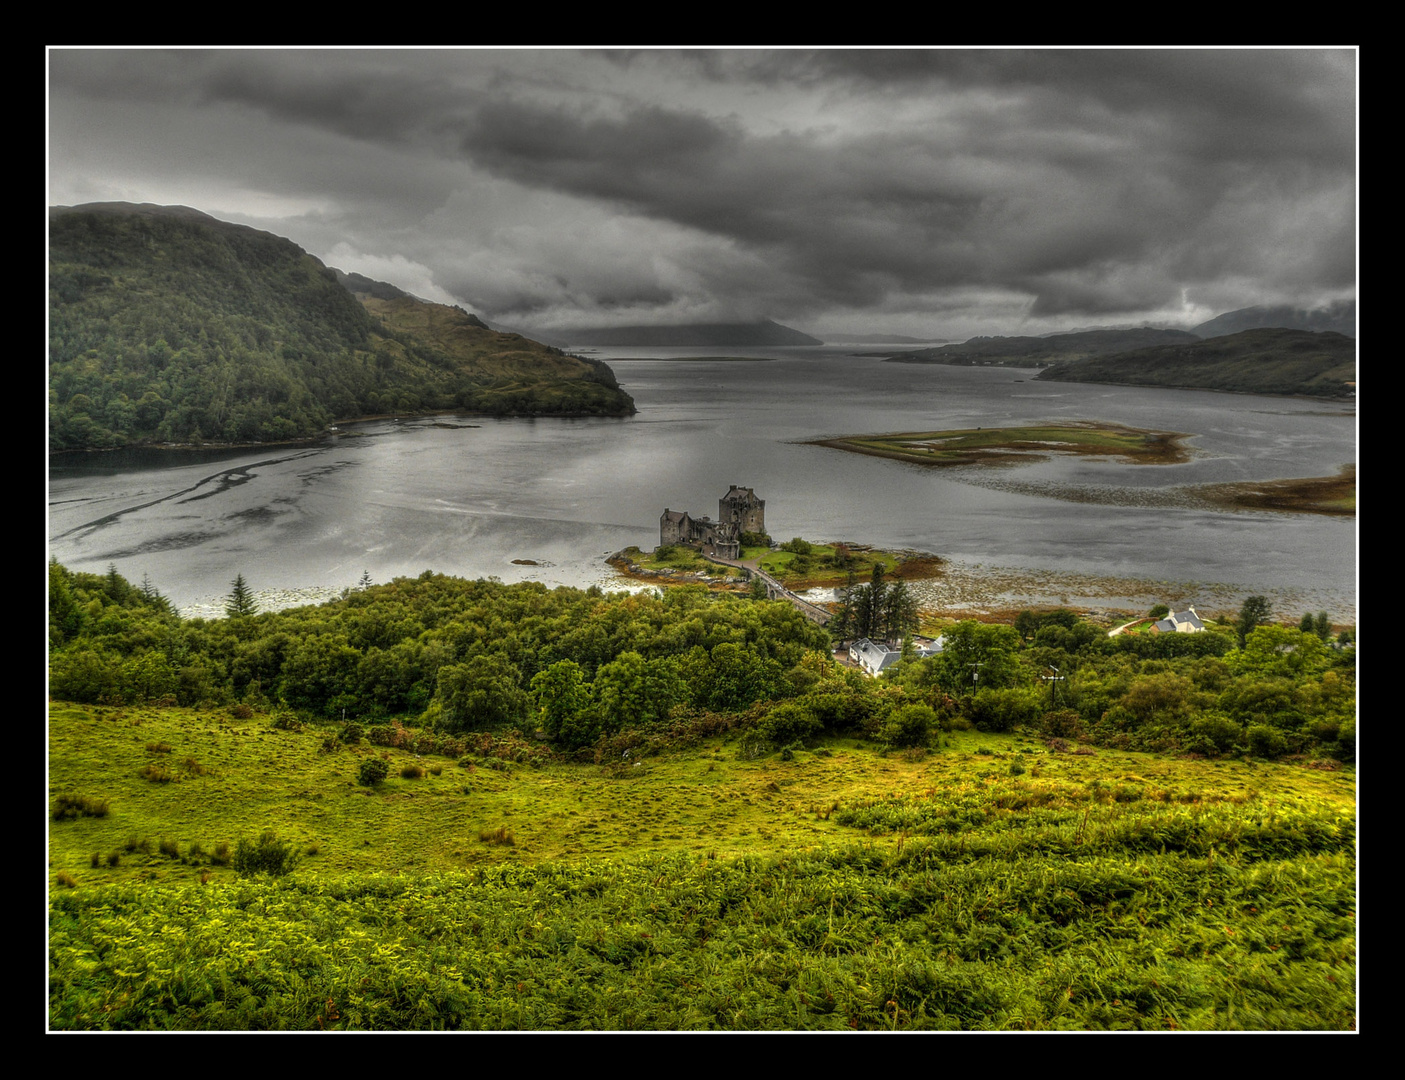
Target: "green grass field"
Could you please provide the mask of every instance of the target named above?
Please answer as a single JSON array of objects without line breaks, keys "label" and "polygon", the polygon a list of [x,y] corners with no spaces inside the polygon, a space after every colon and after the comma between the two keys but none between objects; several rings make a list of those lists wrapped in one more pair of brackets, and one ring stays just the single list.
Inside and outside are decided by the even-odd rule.
[{"label": "green grass field", "polygon": [[[950,732],[933,751],[895,753],[841,738],[793,755],[744,760],[735,741],[716,737],[637,761],[569,764],[518,740],[509,756],[455,759],[328,742],[335,728],[277,729],[267,715],[238,720],[225,711],[54,705],[50,714],[50,797],[84,796],[107,814],[50,821],[50,1026],[85,1029],[830,1029],[1348,1029],[1354,1027],[1354,774],[1258,762],[1185,760],[1122,752],[1056,753],[1031,736]],[[302,861],[287,878],[241,878],[217,855],[268,829],[292,844]],[[373,789],[356,784],[358,762],[388,753],[389,778]]]}]

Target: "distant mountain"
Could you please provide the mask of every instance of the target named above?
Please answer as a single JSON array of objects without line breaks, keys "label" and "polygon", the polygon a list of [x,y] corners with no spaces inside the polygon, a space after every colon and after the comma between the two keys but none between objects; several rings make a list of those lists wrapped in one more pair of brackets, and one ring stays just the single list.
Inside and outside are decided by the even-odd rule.
[{"label": "distant mountain", "polygon": [[814,346],[824,344],[820,340],[769,320],[752,323],[726,323],[598,328],[575,328],[555,331],[550,335],[552,339],[568,346],[684,347],[707,346]]},{"label": "distant mountain", "polygon": [[336,418],[453,409],[502,415],[628,415],[634,407],[605,364],[578,359],[517,335],[498,334],[461,309],[425,303],[389,285],[354,275],[339,275],[287,239],[181,207],[121,204],[50,208],[49,309],[50,449],[107,448],[137,443],[250,443],[305,438],[320,433]]},{"label": "distant mountain", "polygon": [[977,337],[962,343],[891,355],[887,359],[892,362],[909,363],[933,363],[957,365],[1000,365],[1035,367],[1117,353],[1148,346],[1177,344],[1199,340],[1197,336],[1184,331],[1146,328],[1093,330],[1037,337]]},{"label": "distant mountain", "polygon": [[1039,373],[1039,380],[1109,383],[1221,390],[1268,394],[1300,394],[1341,398],[1353,394],[1357,368],[1355,340],[1338,333],[1275,328],[1250,330],[1188,343],[1143,349],[1052,366]]},{"label": "distant mountain", "polygon": [[893,334],[828,334],[825,339],[825,344],[839,344],[922,345],[948,344],[950,339],[930,337],[917,337]]},{"label": "distant mountain", "polygon": [[1284,305],[1251,307],[1224,313],[1194,328],[1193,332],[1203,338],[1217,337],[1259,328],[1279,328],[1321,332],[1335,332],[1352,338],[1356,337],[1356,305],[1354,300],[1339,301],[1325,308],[1307,310]]}]

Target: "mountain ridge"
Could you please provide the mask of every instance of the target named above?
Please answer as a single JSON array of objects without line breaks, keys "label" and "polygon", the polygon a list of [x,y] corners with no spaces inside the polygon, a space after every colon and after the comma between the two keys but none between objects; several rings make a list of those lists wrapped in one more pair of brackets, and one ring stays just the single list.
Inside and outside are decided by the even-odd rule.
[{"label": "mountain ridge", "polygon": [[519,335],[498,333],[462,309],[426,303],[389,284],[333,270],[287,238],[213,217],[189,207],[104,203],[49,209],[49,315],[50,450],[107,449],[127,445],[254,444],[316,437],[334,420],[381,414],[456,410],[505,416],[630,415],[635,407],[606,364],[574,357]]}]

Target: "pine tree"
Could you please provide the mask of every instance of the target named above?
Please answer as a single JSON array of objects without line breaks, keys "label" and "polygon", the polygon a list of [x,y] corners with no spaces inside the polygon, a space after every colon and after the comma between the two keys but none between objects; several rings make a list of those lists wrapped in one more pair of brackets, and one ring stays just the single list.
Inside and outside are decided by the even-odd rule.
[{"label": "pine tree", "polygon": [[231,584],[232,591],[226,599],[225,610],[227,616],[232,617],[249,616],[257,613],[257,605],[241,574],[238,574]]}]

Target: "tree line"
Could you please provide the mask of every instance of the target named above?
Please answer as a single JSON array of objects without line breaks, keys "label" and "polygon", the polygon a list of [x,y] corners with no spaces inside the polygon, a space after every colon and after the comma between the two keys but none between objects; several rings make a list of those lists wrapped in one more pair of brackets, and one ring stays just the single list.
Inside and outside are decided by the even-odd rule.
[{"label": "tree line", "polygon": [[[1069,612],[1023,613],[1013,626],[964,621],[944,629],[941,655],[903,661],[880,681],[871,679],[830,656],[830,636],[784,602],[710,593],[700,585],[671,588],[661,597],[452,578],[431,573],[358,588],[329,604],[256,614],[249,583],[237,576],[225,619],[181,619],[149,581],[134,587],[112,568],[104,575],[77,573],[53,561],[49,567],[50,694],[57,699],[99,703],[241,704],[319,719],[374,724],[399,720],[448,734],[506,730],[535,731],[563,752],[582,751],[634,732],[674,730],[700,719],[748,728],[760,752],[847,731],[895,745],[927,745],[940,731],[968,725],[988,731],[1033,730],[1046,737],[1133,749],[1203,754],[1328,755],[1350,760],[1355,751],[1355,651],[1350,642],[1326,641],[1313,631],[1260,620],[1193,634],[1135,634],[1114,636]],[[864,617],[903,621],[886,605],[899,585],[875,578],[851,596],[854,626]]]}]

